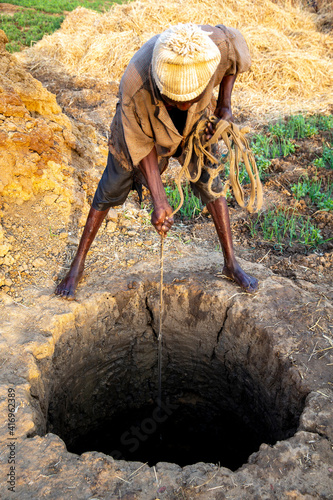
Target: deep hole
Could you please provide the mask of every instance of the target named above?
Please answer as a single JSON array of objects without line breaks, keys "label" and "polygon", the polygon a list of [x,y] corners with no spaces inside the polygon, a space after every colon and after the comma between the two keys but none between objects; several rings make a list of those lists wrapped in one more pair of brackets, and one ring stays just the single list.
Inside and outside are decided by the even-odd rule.
[{"label": "deep hole", "polygon": [[[140,319],[132,304],[126,301],[126,314],[122,312],[123,322],[110,323],[109,314],[100,315],[99,319],[67,333],[56,346],[51,365],[44,373],[49,385],[48,394],[46,431],[58,434],[65,442],[69,451],[80,454],[89,451],[100,451],[119,459],[146,462],[151,466],[159,462],[173,462],[182,466],[200,462],[214,463],[235,470],[245,463],[250,454],[257,451],[262,443],[272,444],[292,436],[297,429],[299,417],[303,409],[306,395],[299,383],[295,383],[288,360],[276,354],[265,330],[255,330],[250,321],[239,325],[229,322],[217,346],[214,322],[208,317],[211,328],[204,330],[207,319],[204,315],[199,327],[191,328],[183,305],[177,319],[178,332],[169,329],[166,321],[164,330],[162,400],[162,409],[157,408],[157,341],[146,315]],[[203,300],[200,294],[191,312],[196,312],[200,307],[199,300]],[[144,299],[137,307],[144,309]]]},{"label": "deep hole", "polygon": [[157,405],[146,406],[139,409],[133,409],[117,414],[111,419],[105,421],[83,436],[77,436],[68,448],[71,452],[80,454],[88,450],[97,450],[117,459],[146,462],[151,466],[159,462],[171,462],[183,466],[201,462],[220,464],[233,470],[239,468],[247,459],[252,452],[257,451],[263,440],[259,430],[257,434],[249,427],[235,414],[225,411],[216,413],[207,407],[198,408],[194,405],[171,403],[169,399],[160,409]]},{"label": "deep hole", "polygon": [[[214,395],[214,388],[208,389],[204,398],[199,392],[181,393],[175,396],[168,392],[160,405],[151,398],[142,402],[140,407],[128,405],[125,409],[122,403],[117,410],[116,399],[104,392],[91,394],[85,398],[83,411],[76,413],[69,403],[71,397],[66,394],[66,389],[51,402],[49,409],[48,431],[56,433],[63,438],[70,452],[79,454],[89,451],[98,451],[122,460],[147,462],[151,467],[159,462],[171,462],[183,466],[201,462],[213,463],[235,470],[242,466],[253,452],[257,451],[262,443],[273,444],[278,440],[284,439],[293,435],[297,427],[298,415],[275,407],[267,408],[269,402],[265,401],[265,389],[250,384],[249,377],[245,377],[237,382],[247,389],[239,400],[231,404],[229,399]],[[85,416],[87,405],[91,411],[89,416]],[[101,403],[106,410],[101,418]],[[280,421],[279,412],[284,417]],[[167,382],[163,385],[168,390]]]}]

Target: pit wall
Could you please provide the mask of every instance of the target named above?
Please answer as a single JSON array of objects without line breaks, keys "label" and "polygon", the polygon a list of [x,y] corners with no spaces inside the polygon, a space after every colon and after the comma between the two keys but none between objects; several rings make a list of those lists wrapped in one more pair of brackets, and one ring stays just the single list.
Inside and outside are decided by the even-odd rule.
[{"label": "pit wall", "polygon": [[[216,411],[230,410],[255,429],[259,425],[266,440],[272,442],[288,437],[295,432],[308,389],[292,376],[290,363],[278,356],[265,328],[249,321],[249,311],[235,311],[226,305],[223,291],[205,291],[200,288],[173,284],[165,287],[164,295],[165,311],[163,325],[163,377],[162,382],[164,397],[171,398],[178,404],[180,399],[191,397],[207,404],[214,402]],[[60,435],[69,445],[74,435],[86,433],[89,429],[118,412],[140,407],[153,401],[157,394],[157,348],[156,333],[158,329],[158,290],[146,288],[143,284],[138,289],[119,294],[115,298],[107,297],[93,318],[79,317],[72,328],[63,333],[56,345],[51,364],[41,369],[50,404],[45,404],[45,417],[49,419],[47,429]]]},{"label": "pit wall", "polygon": [[[20,499],[45,496],[59,499],[69,492],[72,498],[151,498],[223,498],[226,491],[229,498],[279,498],[287,492],[296,491],[295,495],[316,495],[329,499],[332,489],[332,393],[328,387],[323,368],[327,361],[314,360],[314,364],[306,366],[300,348],[298,357],[292,354],[306,320],[300,326],[299,313],[313,298],[286,279],[266,275],[261,282],[261,291],[255,298],[238,292],[230,282],[214,278],[210,273],[188,274],[183,282],[170,275],[166,277],[163,325],[163,384],[168,395],[175,397],[202,397],[215,401],[223,397],[223,406],[228,406],[249,422],[258,417],[268,436],[283,439],[298,429],[295,435],[272,446],[264,445],[236,472],[210,464],[198,464],[181,468],[174,464],[159,463],[155,469],[136,462],[117,461],[96,451],[79,456],[68,453],[62,440],[52,433],[44,434],[55,422],[66,427],[65,435],[85,428],[114,409],[134,407],[157,392],[158,283],[153,279],[145,281],[136,276],[135,288],[127,289],[127,281],[119,279],[110,286],[113,292],[101,292],[82,297],[79,303],[67,303],[55,298],[44,298],[31,315],[16,316],[17,330],[13,339],[4,331],[4,343],[14,342],[20,348],[3,364],[2,387],[14,386],[19,404],[17,412],[17,453],[21,458],[16,486]],[[322,302],[320,314],[331,312],[329,305]],[[7,437],[7,426],[2,425],[1,436],[5,444]],[[7,499],[8,485],[1,483],[2,496]],[[5,401],[1,402],[2,417],[6,415]],[[304,335],[302,341],[304,346],[310,339]],[[253,409],[244,415],[244,408]],[[6,455],[1,459],[6,466]]]}]

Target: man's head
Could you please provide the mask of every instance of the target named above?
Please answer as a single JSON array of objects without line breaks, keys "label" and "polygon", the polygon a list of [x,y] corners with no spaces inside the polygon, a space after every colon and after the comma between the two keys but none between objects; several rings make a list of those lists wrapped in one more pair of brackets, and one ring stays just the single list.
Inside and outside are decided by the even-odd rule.
[{"label": "man's head", "polygon": [[221,58],[220,51],[210,38],[208,33],[204,31],[198,26],[191,24],[180,24],[170,28],[161,34],[156,43],[154,48],[152,62],[152,71],[154,79],[162,95],[166,96],[169,100],[177,102],[187,102],[194,101],[202,94],[216,70]]}]

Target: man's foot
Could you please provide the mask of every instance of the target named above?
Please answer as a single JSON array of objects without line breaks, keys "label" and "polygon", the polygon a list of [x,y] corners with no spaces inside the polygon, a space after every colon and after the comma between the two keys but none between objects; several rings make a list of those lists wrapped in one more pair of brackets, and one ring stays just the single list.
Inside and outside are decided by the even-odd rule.
[{"label": "man's foot", "polygon": [[72,266],[70,270],[65,277],[57,287],[55,291],[55,294],[61,297],[65,298],[72,301],[75,297],[75,291],[78,284],[81,278],[83,273],[83,269],[84,265],[80,266]]},{"label": "man's foot", "polygon": [[255,293],[259,287],[259,283],[257,279],[245,273],[237,263],[233,269],[231,269],[226,266],[224,266],[222,273],[226,277],[231,279],[237,283],[245,292],[250,293]]}]

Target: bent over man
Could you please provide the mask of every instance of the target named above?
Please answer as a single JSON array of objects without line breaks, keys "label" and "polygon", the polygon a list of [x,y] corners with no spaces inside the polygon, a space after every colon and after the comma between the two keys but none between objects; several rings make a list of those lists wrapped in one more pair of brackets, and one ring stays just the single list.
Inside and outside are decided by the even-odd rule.
[{"label": "bent over man", "polygon": [[[75,290],[83,272],[86,255],[109,208],[123,204],[131,190],[144,182],[150,191],[154,207],[151,220],[158,234],[165,235],[173,225],[172,209],[168,202],[161,179],[161,174],[167,167],[169,157],[175,157],[182,165],[184,144],[192,133],[198,121],[213,114],[221,119],[233,121],[231,106],[231,94],[237,74],[248,70],[251,62],[248,48],[242,35],[238,30],[220,25],[215,27],[208,25],[179,24],[147,41],[132,58],[120,82],[119,99],[111,126],[107,166],[98,185],[79,246],[68,273],[56,289],[56,294],[69,299],[74,298]],[[192,187],[195,195],[201,198],[212,216],[221,245],[224,257],[223,274],[232,279],[246,291],[251,293],[258,289],[258,281],[244,272],[237,262],[234,254],[228,210],[225,198],[222,194],[222,182],[217,176],[211,184],[209,171],[204,166],[200,177]],[[206,138],[210,137],[214,131],[210,124],[206,130]],[[217,85],[219,89],[217,102],[212,93]]]}]

